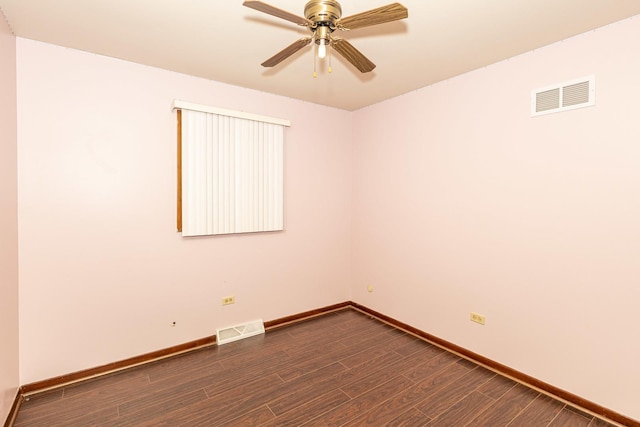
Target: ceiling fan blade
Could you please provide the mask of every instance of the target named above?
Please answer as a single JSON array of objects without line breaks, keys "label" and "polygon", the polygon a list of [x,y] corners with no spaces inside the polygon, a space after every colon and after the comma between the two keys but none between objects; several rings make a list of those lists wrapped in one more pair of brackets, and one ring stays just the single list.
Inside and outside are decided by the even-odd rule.
[{"label": "ceiling fan blade", "polygon": [[312,39],[311,37],[306,37],[308,38],[303,38],[296,41],[284,49],[265,61],[261,65],[264,67],[272,67],[278,64],[292,55],[304,47],[311,43]]},{"label": "ceiling fan blade", "polygon": [[270,5],[266,3],[259,1],[244,1],[242,5],[261,12],[269,14],[276,17],[284,19],[299,25],[306,26],[313,24],[311,21],[305,18],[286,11]]},{"label": "ceiling fan blade", "polygon": [[347,41],[343,39],[332,38],[331,45],[335,51],[341,55],[361,72],[366,73],[371,71],[377,66],[367,58],[363,54]]},{"label": "ceiling fan blade", "polygon": [[394,21],[407,18],[408,16],[408,9],[399,3],[393,3],[388,5],[353,15],[340,19],[336,22],[337,27],[343,30],[350,30]]}]

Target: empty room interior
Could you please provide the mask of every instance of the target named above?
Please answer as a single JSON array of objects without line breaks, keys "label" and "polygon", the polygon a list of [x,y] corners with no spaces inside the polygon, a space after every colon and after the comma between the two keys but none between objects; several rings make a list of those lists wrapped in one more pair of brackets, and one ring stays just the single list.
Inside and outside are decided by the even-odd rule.
[{"label": "empty room interior", "polygon": [[[130,3],[131,16],[119,16],[128,6],[68,0],[65,12],[48,11],[52,6],[41,0],[0,0],[0,381],[0,420],[8,422],[23,387],[213,337],[218,329],[260,319],[266,323],[341,305],[359,307],[434,337],[620,416],[618,423],[640,423],[640,340],[638,334],[640,275],[640,5],[633,1],[554,2],[621,12],[597,27],[553,39],[537,38],[539,45],[504,56],[482,56],[482,46],[469,46],[452,54],[436,38],[415,43],[416,26],[448,31],[447,22],[422,24],[421,15],[435,14],[440,2],[405,1],[409,18],[341,34],[375,61],[377,69],[363,74],[334,51],[331,74],[309,46],[269,70],[259,64],[308,30],[233,2],[190,1],[175,7],[190,10],[186,17],[146,1]],[[176,230],[178,101],[285,120],[282,183],[282,228],[274,231],[187,236]],[[588,105],[536,114],[536,91],[589,81]],[[181,37],[170,22],[191,19],[193,28],[218,6],[218,16],[203,21],[225,26],[214,39],[215,28]],[[135,33],[137,12],[170,35],[157,44],[156,34]],[[521,33],[512,21],[508,33],[488,34],[498,53]],[[345,16],[389,2],[343,1]],[[412,88],[402,73],[421,69],[429,80]],[[304,2],[274,0],[272,4],[302,16]],[[494,15],[516,13],[514,2],[493,0]],[[107,40],[97,24],[100,15],[122,19],[103,25],[120,38]],[[555,22],[560,30],[583,10],[565,10]],[[556,24],[527,22],[532,34]],[[204,63],[201,45],[216,49]],[[540,12],[529,1],[524,16]],[[78,20],[93,17],[74,26],[61,18]],[[446,2],[461,8],[474,1]],[[206,74],[218,66],[220,75]]]}]

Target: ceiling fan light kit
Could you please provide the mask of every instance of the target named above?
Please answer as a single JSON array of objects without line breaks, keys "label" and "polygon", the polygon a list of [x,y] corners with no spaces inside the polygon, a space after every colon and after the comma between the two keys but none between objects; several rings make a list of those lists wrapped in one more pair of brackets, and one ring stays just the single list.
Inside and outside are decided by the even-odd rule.
[{"label": "ceiling fan light kit", "polygon": [[244,6],[254,9],[308,28],[313,33],[311,37],[299,39],[261,64],[265,67],[274,67],[304,47],[312,43],[317,47],[319,59],[325,58],[328,47],[333,49],[361,72],[366,73],[371,71],[377,66],[346,40],[332,35],[335,30],[347,31],[408,18],[408,9],[397,2],[343,18],[341,5],[337,1],[329,0],[311,0],[304,7],[304,18],[260,1],[244,1]]}]

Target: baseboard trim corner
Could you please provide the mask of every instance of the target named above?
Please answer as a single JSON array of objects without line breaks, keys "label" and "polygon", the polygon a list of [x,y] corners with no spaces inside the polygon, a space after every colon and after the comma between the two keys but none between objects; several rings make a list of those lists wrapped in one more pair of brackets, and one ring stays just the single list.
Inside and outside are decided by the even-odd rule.
[{"label": "baseboard trim corner", "polygon": [[5,421],[3,425],[5,427],[12,427],[14,424],[16,418],[23,399],[22,394],[21,388],[17,389],[15,398]]},{"label": "baseboard trim corner", "polygon": [[[264,322],[264,326],[267,331],[290,324],[308,320],[337,311],[348,309],[354,309],[414,335],[484,366],[492,370],[560,399],[577,408],[585,410],[605,419],[630,427],[640,427],[640,422],[535,378],[443,339],[433,335],[362,305],[351,301],[344,302],[309,311]],[[216,344],[216,335],[101,366],[24,385],[19,390],[4,427],[12,427],[14,419],[17,415],[20,405],[25,396],[34,394],[73,383],[104,375],[202,348]]]}]

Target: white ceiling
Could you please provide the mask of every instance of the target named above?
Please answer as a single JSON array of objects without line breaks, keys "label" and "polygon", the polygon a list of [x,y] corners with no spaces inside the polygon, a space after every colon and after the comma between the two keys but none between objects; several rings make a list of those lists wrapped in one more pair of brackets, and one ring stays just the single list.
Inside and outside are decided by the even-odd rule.
[{"label": "white ceiling", "polygon": [[[327,63],[318,63],[318,77],[313,79],[313,58],[311,47],[307,47],[272,69],[262,68],[260,63],[296,40],[308,35],[308,30],[291,23],[242,6],[241,0],[0,0],[0,7],[13,31],[18,36],[105,55],[165,69],[347,110],[354,110],[434,83],[608,24],[640,13],[640,0],[400,0],[410,10],[408,19],[338,34],[348,40],[378,66],[372,73],[362,74],[336,54],[333,58],[333,73],[327,74]],[[393,2],[385,0],[341,0],[344,17]],[[267,0],[269,4],[302,16],[306,0]]]}]

